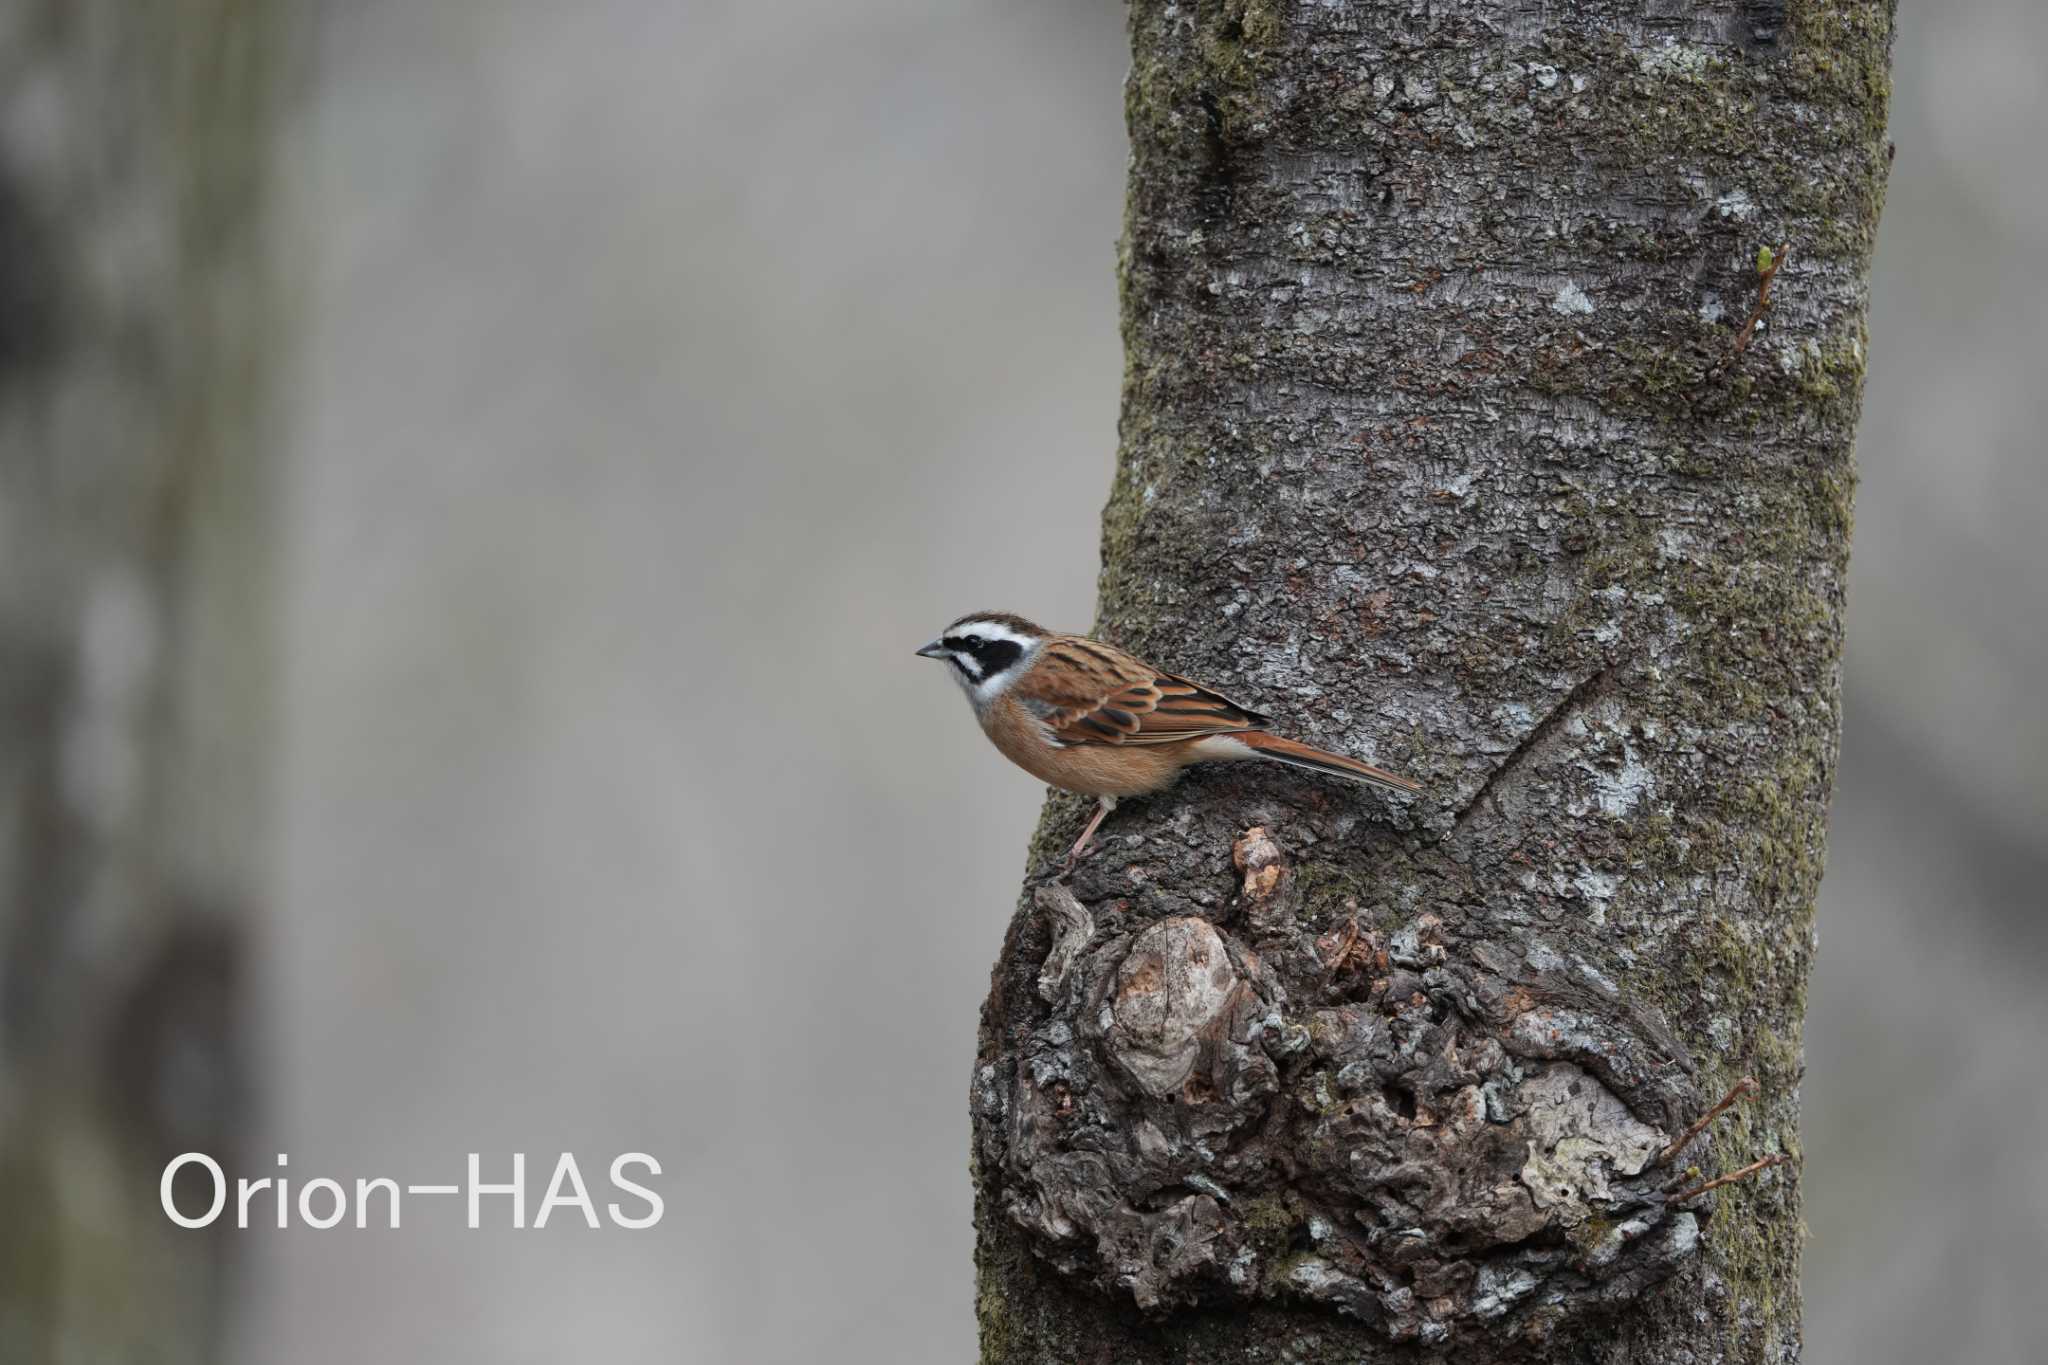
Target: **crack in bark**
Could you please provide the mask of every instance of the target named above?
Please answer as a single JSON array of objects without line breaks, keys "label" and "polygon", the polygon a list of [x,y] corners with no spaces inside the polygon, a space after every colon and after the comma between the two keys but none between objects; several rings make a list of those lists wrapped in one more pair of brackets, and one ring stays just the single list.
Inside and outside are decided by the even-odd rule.
[{"label": "crack in bark", "polygon": [[1482,804],[1519,768],[1530,754],[1554,733],[1572,713],[1604,693],[1612,683],[1618,666],[1611,663],[1602,666],[1568,691],[1516,746],[1503,762],[1491,772],[1471,798],[1466,801],[1455,816],[1447,839],[1461,835]]}]

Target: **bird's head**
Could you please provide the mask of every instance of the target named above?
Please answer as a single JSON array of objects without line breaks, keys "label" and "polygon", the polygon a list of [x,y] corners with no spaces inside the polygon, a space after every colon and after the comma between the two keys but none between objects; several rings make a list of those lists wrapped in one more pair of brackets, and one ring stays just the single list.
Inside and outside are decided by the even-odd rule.
[{"label": "bird's head", "polygon": [[968,614],[952,623],[936,638],[916,651],[918,656],[946,660],[951,672],[978,709],[988,704],[1022,673],[1049,635],[1047,631],[1021,617],[1005,613],[985,612]]}]

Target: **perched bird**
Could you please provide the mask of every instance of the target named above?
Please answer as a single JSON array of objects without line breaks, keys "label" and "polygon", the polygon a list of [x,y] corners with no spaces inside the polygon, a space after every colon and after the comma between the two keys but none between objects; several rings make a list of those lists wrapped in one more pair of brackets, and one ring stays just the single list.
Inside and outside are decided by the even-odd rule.
[{"label": "perched bird", "polygon": [[1010,760],[1051,786],[1098,798],[1098,807],[1067,856],[1070,869],[1119,798],[1159,791],[1195,762],[1263,759],[1400,791],[1419,792],[1419,783],[1351,758],[1317,749],[1267,732],[1268,719],[1199,684],[1162,671],[1111,645],[1079,636],[1054,633],[1012,614],[977,613],[960,618],[916,654],[947,661],[989,739]]}]

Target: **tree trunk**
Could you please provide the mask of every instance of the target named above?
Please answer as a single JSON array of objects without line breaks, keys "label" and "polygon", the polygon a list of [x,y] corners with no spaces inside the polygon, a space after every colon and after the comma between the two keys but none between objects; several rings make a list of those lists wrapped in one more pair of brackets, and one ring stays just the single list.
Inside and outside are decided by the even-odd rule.
[{"label": "tree trunk", "polygon": [[[159,1208],[158,1178],[170,1156],[195,1148],[229,1164],[242,1110],[241,968],[253,907],[265,686],[263,383],[269,342],[259,228],[274,17],[269,0],[9,0],[0,14],[0,642],[0,1361],[190,1362],[218,1358],[223,1237],[175,1227]],[[190,1212],[204,1211],[211,1190],[181,1186]]]},{"label": "tree trunk", "polygon": [[[1275,716],[1283,731],[1425,779],[1430,795],[1412,802],[1256,764],[1198,771],[1165,796],[1119,808],[1070,886],[1028,885],[993,976],[972,1090],[982,1359],[989,1364],[1389,1360],[1456,1348],[1460,1361],[1780,1361],[1799,1354],[1798,1167],[1789,1163],[1700,1196],[1690,1187],[1778,1152],[1797,1158],[1802,1013],[1839,723],[1838,665],[1870,255],[1889,157],[1884,135],[1893,16],[1886,0],[1275,4],[1133,0],[1127,112],[1133,154],[1121,271],[1127,363],[1117,477],[1105,514],[1099,633]],[[1662,1149],[1745,1074],[1760,1088],[1667,1164]],[[1055,796],[1032,852],[1043,869],[1076,828],[1082,803]]]}]

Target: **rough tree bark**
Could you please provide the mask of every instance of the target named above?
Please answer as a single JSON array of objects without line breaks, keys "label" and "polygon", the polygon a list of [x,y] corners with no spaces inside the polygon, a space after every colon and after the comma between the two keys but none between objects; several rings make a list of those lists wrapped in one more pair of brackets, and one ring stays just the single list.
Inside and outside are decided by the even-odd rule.
[{"label": "rough tree bark", "polygon": [[[1116,813],[1071,890],[1028,884],[995,970],[972,1088],[982,1357],[988,1364],[1401,1360],[1456,1348],[1460,1361],[1783,1361],[1799,1354],[1797,1166],[1682,1200],[1683,1187],[1780,1151],[1797,1157],[1803,1002],[1838,729],[1838,663],[1870,255],[1889,157],[1884,135],[1893,16],[1887,0],[1643,0],[1297,3],[1133,0],[1127,114],[1133,153],[1121,271],[1127,361],[1117,476],[1105,514],[1099,631],[1156,661],[1235,689],[1298,735],[1427,779],[1432,794],[1412,804],[1274,769],[1220,768]],[[1666,1166],[1659,1150],[1744,1074],[1761,1089]],[[1082,811],[1056,796],[1032,852],[1044,869]]]},{"label": "rough tree bark", "polygon": [[[0,1025],[0,1361],[193,1362],[218,1358],[222,1235],[175,1228],[158,1208],[158,1177],[168,1157],[195,1148],[230,1164],[242,1091],[240,970],[253,911],[266,670],[262,565],[268,489],[261,440],[267,323],[259,226],[276,12],[269,0],[18,0],[0,4]],[[209,1191],[191,1188],[187,1208],[204,1210]]]}]

